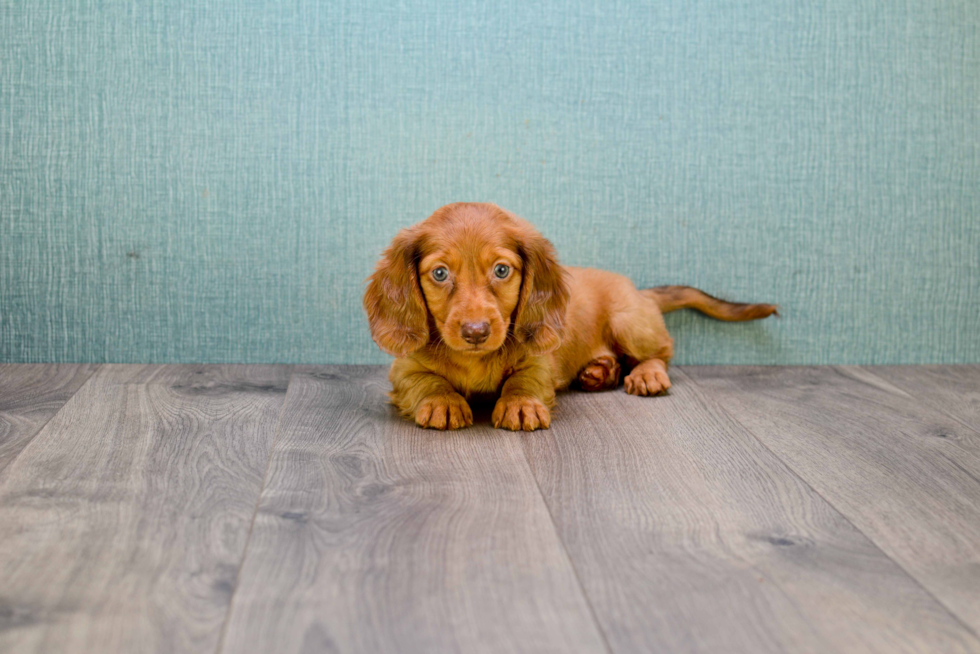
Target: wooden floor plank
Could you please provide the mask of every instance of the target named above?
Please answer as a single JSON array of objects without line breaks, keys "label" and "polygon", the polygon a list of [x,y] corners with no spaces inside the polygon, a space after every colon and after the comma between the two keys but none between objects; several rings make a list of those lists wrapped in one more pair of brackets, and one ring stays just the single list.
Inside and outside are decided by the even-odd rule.
[{"label": "wooden floor plank", "polygon": [[396,416],[384,396],[390,388],[383,368],[330,366],[295,373],[226,631],[223,652],[474,652],[604,652],[604,645],[523,455],[518,434],[491,429],[487,424],[451,433],[420,429]]},{"label": "wooden floor plank", "polygon": [[980,430],[980,365],[942,365],[928,366],[882,366],[864,367],[871,373],[900,388],[918,401],[922,401],[971,427],[976,430]]},{"label": "wooden floor plank", "polygon": [[980,642],[922,588],[773,455],[676,370],[670,396],[640,399],[619,391],[563,394],[550,430],[524,439],[526,454],[583,585],[613,652],[927,652],[980,651]]},{"label": "wooden floor plank", "polygon": [[29,442],[94,372],[97,366],[92,364],[0,364],[0,480],[4,470]]},{"label": "wooden floor plank", "polygon": [[107,366],[102,367],[67,403],[8,468],[0,487],[0,652],[214,652],[227,611],[267,463],[288,380],[289,368],[266,366]]},{"label": "wooden floor plank", "polygon": [[980,434],[861,368],[706,367],[684,369],[702,389],[796,472],[976,633],[980,633],[980,457],[977,446]]}]

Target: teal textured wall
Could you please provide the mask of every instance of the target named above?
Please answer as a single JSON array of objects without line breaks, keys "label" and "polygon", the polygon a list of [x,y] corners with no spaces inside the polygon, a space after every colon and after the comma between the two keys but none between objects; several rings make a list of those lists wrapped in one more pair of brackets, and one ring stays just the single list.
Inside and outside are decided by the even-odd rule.
[{"label": "teal textured wall", "polygon": [[493,201],[537,223],[569,264],[600,266],[627,274],[639,285],[686,282],[730,299],[780,303],[785,318],[747,325],[720,324],[682,312],[669,319],[682,363],[980,362],[980,4],[974,0],[880,2],[671,0],[660,2],[348,2],[0,0],[0,361],[384,362],[370,338],[360,305],[363,282],[391,235],[451,200]]}]

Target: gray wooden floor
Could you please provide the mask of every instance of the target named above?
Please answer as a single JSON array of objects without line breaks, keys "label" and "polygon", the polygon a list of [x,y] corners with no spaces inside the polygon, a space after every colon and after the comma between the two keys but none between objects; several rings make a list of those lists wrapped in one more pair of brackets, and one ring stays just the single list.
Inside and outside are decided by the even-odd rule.
[{"label": "gray wooden floor", "polygon": [[551,430],[525,434],[492,430],[484,409],[475,428],[451,433],[421,430],[399,419],[386,404],[386,371],[377,367],[0,365],[0,651],[5,652],[803,652],[980,652],[980,366],[910,367],[714,367],[673,369],[670,396],[638,399],[621,392],[563,394]]}]

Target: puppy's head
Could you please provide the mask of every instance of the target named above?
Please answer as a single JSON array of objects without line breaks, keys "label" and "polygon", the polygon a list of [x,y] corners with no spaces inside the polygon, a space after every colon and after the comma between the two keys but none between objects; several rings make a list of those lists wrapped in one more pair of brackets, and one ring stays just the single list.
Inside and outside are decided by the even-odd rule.
[{"label": "puppy's head", "polygon": [[399,233],[384,254],[369,282],[364,301],[374,340],[385,351],[399,357],[418,350],[436,338],[457,352],[481,355],[498,350],[510,340],[536,354],[553,350],[559,346],[565,308],[568,300],[567,285],[551,244],[526,222],[492,204],[458,203],[442,207],[426,220]]}]

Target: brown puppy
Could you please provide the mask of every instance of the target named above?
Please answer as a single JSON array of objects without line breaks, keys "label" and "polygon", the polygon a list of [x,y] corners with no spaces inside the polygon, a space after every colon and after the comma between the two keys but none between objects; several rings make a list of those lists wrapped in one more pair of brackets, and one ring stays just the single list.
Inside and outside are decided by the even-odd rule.
[{"label": "brown puppy", "polygon": [[385,351],[397,357],[390,372],[392,403],[420,426],[441,429],[467,427],[473,420],[468,400],[475,396],[499,396],[492,414],[493,425],[513,430],[548,428],[556,392],[577,382],[585,391],[617,387],[622,366],[626,369],[625,390],[633,395],[657,395],[671,387],[666,368],[674,350],[661,313],[691,307],[717,319],[737,321],[765,318],[777,311],[771,304],[730,304],[683,285],[639,290],[625,277],[605,271],[559,266],[552,245],[525,221],[492,204],[456,203],[440,208],[426,220],[397,234],[369,280],[364,300],[374,341]]}]

